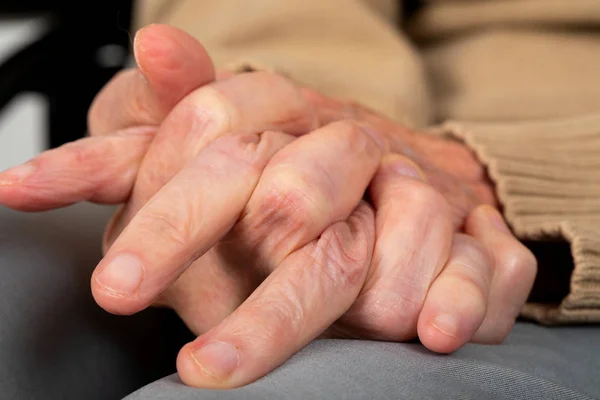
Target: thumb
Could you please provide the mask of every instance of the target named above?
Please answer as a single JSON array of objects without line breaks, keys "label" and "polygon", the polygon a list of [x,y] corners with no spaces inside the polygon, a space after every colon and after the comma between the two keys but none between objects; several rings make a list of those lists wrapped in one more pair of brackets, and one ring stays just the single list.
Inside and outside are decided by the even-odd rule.
[{"label": "thumb", "polygon": [[88,129],[92,136],[104,135],[137,125],[159,125],[175,105],[189,93],[199,87],[212,82],[215,78],[214,66],[204,47],[195,39],[183,31],[167,25],[148,25],[138,31],[134,40],[134,53],[138,68],[127,69],[117,75],[99,92],[91,106],[88,116]]}]

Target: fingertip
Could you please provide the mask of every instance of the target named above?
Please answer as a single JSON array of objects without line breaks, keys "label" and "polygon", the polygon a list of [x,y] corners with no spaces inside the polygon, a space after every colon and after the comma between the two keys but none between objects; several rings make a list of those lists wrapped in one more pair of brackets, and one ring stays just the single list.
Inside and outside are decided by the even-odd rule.
[{"label": "fingertip", "polygon": [[166,55],[165,52],[172,48],[175,41],[178,37],[184,37],[188,35],[176,28],[166,25],[153,23],[140,28],[136,33],[133,42],[133,50],[137,61],[143,60],[146,56],[151,57],[162,56]]},{"label": "fingertip", "polygon": [[20,194],[22,187],[21,183],[34,172],[31,163],[26,163],[1,172],[0,173],[0,204],[12,209],[23,211],[28,211],[29,205],[25,204],[24,200]]},{"label": "fingertip", "polygon": [[4,171],[0,172],[0,187],[7,186],[11,186],[19,183],[23,181],[33,175],[37,169],[37,165],[31,162],[28,162],[14,167]]},{"label": "fingertip", "polygon": [[204,372],[194,360],[191,351],[191,344],[186,344],[178,353],[176,361],[176,368],[179,376],[183,383],[188,386],[200,388],[204,386],[204,382],[207,378]]},{"label": "fingertip", "polygon": [[193,89],[203,84],[209,83],[215,79],[215,72],[213,64],[203,45],[184,31],[168,25],[158,24],[151,24],[140,29],[135,36],[133,48],[136,61],[140,69],[153,85],[167,85],[172,88],[174,81],[184,79],[188,81],[194,81],[189,90]]},{"label": "fingertip", "polygon": [[442,313],[435,316],[430,317],[426,319],[420,318],[418,324],[418,335],[421,342],[425,347],[434,352],[444,354],[448,354],[457,350],[465,344],[467,340],[465,339],[457,318],[450,314]]},{"label": "fingertip", "polygon": [[92,295],[97,305],[110,314],[128,316],[136,314],[147,307],[139,307],[139,301],[127,297],[107,290],[95,282],[92,282],[91,288]]},{"label": "fingertip", "polygon": [[46,203],[38,203],[35,198],[26,194],[18,187],[4,187],[0,186],[0,205],[16,211],[32,213],[37,212],[42,212],[66,206],[66,204]]},{"label": "fingertip", "polygon": [[136,33],[133,42],[133,50],[135,59],[142,71],[145,71],[144,65],[149,61],[158,59],[167,55],[172,46],[171,34],[168,29],[166,31],[163,26],[159,24],[150,24],[139,29]]},{"label": "fingertip", "polygon": [[[217,376],[210,370],[208,366],[202,364],[201,356],[194,355],[200,351],[196,342],[185,344],[178,354],[176,362],[176,366],[178,374],[183,383],[191,387],[213,389],[224,389],[233,387],[230,383],[228,376]],[[232,367],[237,367],[237,364]]]},{"label": "fingertip", "polygon": [[26,212],[38,212],[45,211],[66,206],[73,203],[55,196],[57,191],[55,187],[49,188],[43,180],[37,179],[36,173],[39,169],[37,163],[31,161],[0,173],[0,204],[14,210]]},{"label": "fingertip", "polygon": [[127,273],[131,274],[131,269],[124,268],[115,276],[106,276],[106,266],[101,263],[99,267],[94,270],[91,279],[91,289],[92,295],[96,303],[103,309],[111,314],[122,315],[132,315],[144,309],[149,306],[148,302],[140,298],[137,292],[137,287],[133,288],[129,294],[124,290],[117,290],[109,286],[112,284],[124,284],[118,280],[125,280]]}]

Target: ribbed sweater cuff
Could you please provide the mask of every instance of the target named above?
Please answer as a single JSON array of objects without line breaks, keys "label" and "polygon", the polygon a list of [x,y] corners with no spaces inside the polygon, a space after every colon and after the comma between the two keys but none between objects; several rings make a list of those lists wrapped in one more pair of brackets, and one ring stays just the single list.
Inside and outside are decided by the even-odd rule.
[{"label": "ribbed sweater cuff", "polygon": [[[487,167],[489,175],[495,184],[505,217],[519,239],[540,241],[560,239],[569,242],[574,265],[569,284],[569,294],[557,303],[527,303],[522,312],[523,316],[547,324],[593,322],[600,322],[600,113],[575,118],[547,121],[490,124],[467,122],[446,122],[438,133],[460,140],[472,149],[480,161]],[[565,267],[547,262],[539,265],[539,269]]]}]

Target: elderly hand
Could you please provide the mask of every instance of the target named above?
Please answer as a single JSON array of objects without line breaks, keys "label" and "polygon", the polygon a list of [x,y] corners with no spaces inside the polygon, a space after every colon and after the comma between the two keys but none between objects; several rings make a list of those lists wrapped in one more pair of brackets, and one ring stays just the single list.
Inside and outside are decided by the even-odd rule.
[{"label": "elderly hand", "polygon": [[[112,313],[133,313],[153,303],[174,308],[199,338],[182,349],[177,364],[182,381],[195,386],[230,387],[246,384],[272,370],[307,342],[320,335],[404,341],[417,336],[433,351],[451,352],[469,341],[498,343],[507,335],[530,289],[535,273],[535,259],[512,235],[495,209],[481,204],[494,202],[482,168],[467,150],[459,144],[411,132],[363,108],[328,99],[273,74],[251,73],[214,79],[212,63],[200,45],[182,32],[163,26],[152,26],[137,34],[135,48],[139,68],[118,75],[100,94],[90,113],[90,137],[45,153],[24,166],[0,175],[0,201],[14,208],[32,211],[58,207],[78,201],[125,204],[106,231],[106,255],[94,273],[91,286],[97,302]],[[374,210],[360,199],[367,188]]]}]

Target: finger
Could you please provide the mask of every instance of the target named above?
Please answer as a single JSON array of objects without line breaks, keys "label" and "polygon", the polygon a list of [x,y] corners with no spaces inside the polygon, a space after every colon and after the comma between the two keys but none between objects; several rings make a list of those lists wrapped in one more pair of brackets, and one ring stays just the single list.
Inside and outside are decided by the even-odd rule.
[{"label": "finger", "polygon": [[125,201],[132,189],[138,168],[152,138],[152,131],[147,128],[133,128],[105,137],[85,138],[45,152],[26,163],[9,170],[0,173],[0,203],[10,208],[25,211],[42,211],[62,207],[79,202],[86,201],[103,204],[115,204]]},{"label": "finger", "polygon": [[[332,223],[346,219],[359,202],[378,165],[381,152],[374,140],[359,126],[346,121],[321,128],[294,141],[281,150],[269,161],[240,219],[235,226],[203,259],[214,255],[228,265],[224,272],[213,271],[211,265],[205,264],[199,267],[197,262],[174,284],[199,293],[203,290],[196,283],[194,289],[189,288],[190,276],[196,276],[196,282],[204,276],[219,277],[220,294],[212,294],[211,298],[218,298],[218,306],[210,308],[214,319],[222,319],[238,307],[250,294],[277,266],[288,254],[316,238]],[[189,295],[183,301],[189,302]],[[214,284],[210,290],[214,292]]]},{"label": "finger", "polygon": [[357,114],[355,112],[354,108],[349,107],[347,103],[328,97],[310,88],[302,88],[301,91],[303,95],[313,107],[318,117],[320,126],[322,126],[342,120],[351,119],[359,119]]},{"label": "finger", "polygon": [[443,353],[450,353],[460,348],[471,339],[484,320],[486,312],[493,271],[493,263],[491,257],[487,251],[478,241],[471,237],[463,234],[456,234],[454,238],[451,253],[445,267],[429,289],[423,308],[418,321],[418,335],[422,343],[432,351]]},{"label": "finger", "polygon": [[159,125],[175,105],[194,89],[214,81],[215,75],[213,63],[202,45],[195,39],[183,31],[170,26],[156,24],[142,28],[137,32],[134,42],[134,52],[138,67],[121,72],[106,85],[95,98],[88,115],[88,128],[92,136],[102,135],[133,126],[146,125]]},{"label": "finger", "polygon": [[321,333],[348,309],[359,291],[364,280],[371,257],[374,239],[372,210],[363,202],[348,220],[333,224],[320,237],[289,256],[282,263],[235,312],[211,330],[182,348],[177,359],[177,368],[182,381],[191,386],[213,388],[230,388],[245,385],[263,376],[277,367]]},{"label": "finger", "polygon": [[485,319],[473,338],[474,342],[493,344],[501,343],[511,331],[516,319],[527,299],[532,288],[537,271],[537,262],[531,251],[527,248],[514,237],[506,225],[502,217],[493,207],[485,205],[477,208],[471,213],[466,222],[466,232],[480,241],[491,253],[495,266],[488,307]]},{"label": "finger", "polygon": [[[183,32],[167,26],[153,25],[139,31],[135,43],[136,57],[144,74],[137,70],[130,70],[119,75],[101,92],[92,106],[89,116],[91,133],[97,135],[109,133],[116,137],[105,140],[83,140],[43,154],[17,170],[8,171],[1,175],[0,201],[10,207],[27,211],[40,211],[64,206],[80,201],[89,201],[112,204],[124,201],[129,194],[142,157],[148,147],[149,137],[156,131],[148,127],[136,127],[132,126],[158,124],[169,110],[191,90],[212,80],[214,74],[212,63],[199,43]],[[122,135],[134,135],[133,139],[125,139]]]},{"label": "finger", "polygon": [[286,79],[274,74],[262,72],[235,75],[231,78],[205,86],[193,92],[178,104],[162,125],[145,158],[130,201],[120,214],[115,224],[114,233],[120,232],[143,205],[147,201],[182,168],[186,161],[192,158],[211,142],[217,138],[229,134],[253,134],[271,130],[281,131],[291,134],[304,134],[316,128],[316,118],[297,88]]},{"label": "finger", "polygon": [[407,127],[391,120],[382,114],[359,103],[339,100],[326,96],[318,92],[308,88],[303,88],[302,93],[315,110],[322,126],[339,120],[350,119],[360,121],[369,125],[380,132],[384,133],[387,140],[396,147],[401,150],[409,150],[414,144],[410,136],[414,136],[414,132]]},{"label": "finger", "polygon": [[264,167],[273,154],[292,139],[288,136],[280,133],[268,132],[261,136],[255,135],[238,135],[221,138],[196,157],[144,206],[114,243],[92,276],[92,292],[98,304],[110,312],[128,314],[136,312],[146,307],[167,287],[176,280],[193,261],[211,248],[234,224],[251,194]]},{"label": "finger", "polygon": [[[379,164],[383,151],[377,133],[350,121],[334,123],[318,129],[307,135],[297,139],[274,156],[265,169],[245,209],[239,222],[228,237],[226,244],[237,246],[241,243],[252,251],[254,264],[263,266],[269,272],[292,252],[310,242],[334,222],[345,220],[359,203]],[[222,252],[232,253],[221,247]]]},{"label": "finger", "polygon": [[147,174],[157,177],[154,189],[158,188],[172,177],[188,159],[192,158],[212,141],[227,134],[255,134],[270,130],[280,131],[294,135],[304,134],[316,128],[316,117],[296,87],[289,81],[281,76],[265,72],[255,72],[236,75],[224,80],[218,81],[194,91],[180,102],[166,119],[149,151],[148,166],[152,165],[154,161],[168,159],[172,161],[166,169],[161,161],[160,166],[163,172],[157,175],[158,171],[152,171]]},{"label": "finger", "polygon": [[376,210],[376,234],[377,238],[372,268],[361,294],[343,320],[361,328],[356,334],[361,337],[385,340],[403,341],[415,338],[417,321],[430,286],[441,270],[448,258],[453,234],[449,206],[444,198],[426,183],[419,167],[407,158],[396,154],[389,154],[384,159],[371,184],[369,192]]}]

